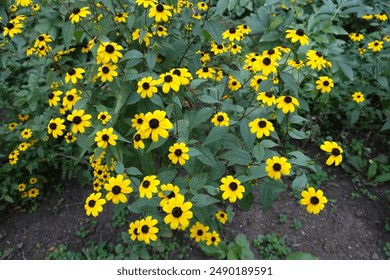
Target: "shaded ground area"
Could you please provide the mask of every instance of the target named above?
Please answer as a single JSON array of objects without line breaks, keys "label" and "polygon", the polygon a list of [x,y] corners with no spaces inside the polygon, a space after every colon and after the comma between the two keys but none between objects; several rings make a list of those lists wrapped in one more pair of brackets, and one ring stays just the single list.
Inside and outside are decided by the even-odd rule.
[{"label": "shaded ground area", "polygon": [[[242,212],[237,208],[233,223],[226,225],[225,240],[232,240],[238,233],[245,233],[251,242],[260,234],[266,234],[274,232],[278,235],[284,237],[288,246],[294,251],[308,252],[321,259],[385,259],[383,248],[385,242],[390,242],[390,233],[385,231],[385,220],[388,215],[388,203],[384,196],[384,190],[376,188],[379,201],[373,202],[363,195],[355,200],[350,200],[350,194],[355,187],[351,183],[348,177],[338,175],[337,183],[322,188],[330,201],[318,216],[307,214],[305,210],[289,192],[282,193],[278,199],[267,213],[262,212],[257,197],[254,204],[248,213]],[[67,244],[68,250],[78,251],[85,245],[87,240],[115,242],[126,229],[127,221],[125,226],[120,228],[113,228],[113,209],[109,207],[100,215],[96,226],[91,226],[91,219],[84,214],[83,207],[83,202],[89,193],[88,189],[80,190],[78,186],[68,185],[63,190],[61,194],[54,193],[45,200],[35,213],[10,213],[0,218],[0,250],[3,254],[3,258],[20,259],[45,259],[49,252],[57,249],[60,244]],[[194,243],[191,258],[205,258]],[[258,259],[259,255],[255,248],[252,248]],[[86,231],[89,237],[81,238]],[[284,221],[280,221],[280,215],[284,216]]]}]

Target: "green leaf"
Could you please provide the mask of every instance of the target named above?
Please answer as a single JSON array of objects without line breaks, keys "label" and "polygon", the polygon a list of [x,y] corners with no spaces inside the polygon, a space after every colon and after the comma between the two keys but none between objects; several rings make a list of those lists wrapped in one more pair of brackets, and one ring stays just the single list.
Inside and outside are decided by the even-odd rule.
[{"label": "green leaf", "polygon": [[289,136],[293,138],[294,139],[303,139],[307,138],[309,134],[308,133],[304,131],[300,131],[294,128],[291,128],[288,132]]},{"label": "green leaf", "polygon": [[197,147],[198,151],[201,153],[197,158],[203,163],[212,167],[213,167],[218,164],[217,163],[215,160],[214,156],[209,149],[208,149],[204,147]]},{"label": "green leaf", "polygon": [[253,203],[254,199],[254,195],[250,192],[249,194],[245,196],[242,200],[239,201],[240,208],[245,212],[248,212],[250,209]]},{"label": "green leaf", "polygon": [[272,148],[277,146],[279,145],[271,140],[266,139],[260,142],[260,147],[263,148]]},{"label": "green leaf", "polygon": [[287,154],[291,155],[295,157],[295,159],[290,159],[289,162],[293,164],[306,167],[310,165],[311,163],[311,159],[307,156],[302,153],[303,152],[298,151],[294,151]]},{"label": "green leaf", "polygon": [[263,211],[265,212],[270,209],[277,196],[277,194],[285,190],[285,187],[281,181],[272,180],[267,178],[262,183],[260,187],[259,193],[260,201]]},{"label": "green leaf", "polygon": [[222,15],[228,7],[230,1],[228,0],[218,0],[216,7],[216,11],[215,15]]},{"label": "green leaf", "polygon": [[134,176],[143,175],[141,171],[138,168],[134,167],[130,167],[126,169],[125,168],[125,172],[129,175],[130,175]]},{"label": "green leaf", "polygon": [[123,55],[123,56],[121,60],[123,61],[131,59],[142,59],[144,56],[140,51],[136,50],[131,50],[127,52]]},{"label": "green leaf", "polygon": [[380,130],[381,131],[389,130],[390,128],[390,120],[386,121],[386,122],[382,127]]},{"label": "green leaf", "polygon": [[148,52],[146,55],[146,59],[147,65],[149,70],[152,71],[154,69],[156,62],[156,53],[152,52]]},{"label": "green leaf", "polygon": [[8,195],[4,195],[3,200],[10,203],[14,203],[14,200],[12,199],[13,198]]},{"label": "green leaf", "polygon": [[376,183],[383,183],[389,181],[390,181],[390,173],[384,173],[386,174],[382,174],[376,177],[375,180]]},{"label": "green leaf", "polygon": [[249,123],[250,122],[248,119],[244,119],[241,121],[240,128],[240,133],[244,141],[245,147],[246,145],[247,150],[251,150],[253,148],[254,142],[256,138],[256,135],[250,132]]},{"label": "green leaf", "polygon": [[288,89],[291,89],[294,93],[298,93],[299,86],[298,84],[293,77],[292,74],[288,73],[281,73],[280,75],[282,80]]},{"label": "green leaf", "polygon": [[203,194],[196,194],[192,197],[191,202],[192,202],[194,206],[202,208],[210,205],[215,204],[219,202],[219,200],[209,195]]},{"label": "green leaf", "polygon": [[218,126],[216,126],[212,128],[208,135],[203,144],[206,145],[222,140],[226,135],[229,129],[229,127],[222,126],[224,127]]},{"label": "green leaf", "polygon": [[196,113],[196,114],[194,118],[190,120],[190,127],[193,128],[198,126],[198,125],[207,121],[210,121],[210,119],[214,111],[212,108],[206,107],[201,109]]},{"label": "green leaf", "polygon": [[118,174],[124,174],[125,170],[124,166],[122,162],[116,162],[115,167],[115,172]]},{"label": "green leaf", "polygon": [[224,241],[221,241],[218,246],[208,246],[203,242],[199,242],[198,245],[207,256],[213,257],[217,259],[225,259],[226,257],[226,243],[225,245]]},{"label": "green leaf", "polygon": [[368,178],[370,178],[376,175],[377,171],[378,163],[377,165],[376,161],[373,161],[368,170],[367,174]]},{"label": "green leaf", "polygon": [[172,182],[177,175],[177,172],[173,170],[165,170],[161,172],[156,175],[161,182],[161,184],[173,183]]},{"label": "green leaf", "polygon": [[314,256],[308,253],[302,252],[293,252],[295,253],[291,253],[286,256],[286,260],[317,260],[317,257]]},{"label": "green leaf", "polygon": [[361,109],[357,108],[351,112],[351,117],[350,121],[351,125],[355,124],[359,118],[360,114],[360,110]]},{"label": "green leaf", "polygon": [[75,29],[75,25],[73,24],[69,21],[63,23],[62,30],[62,34],[64,42],[65,48],[68,49],[69,49],[70,43],[74,35]]},{"label": "green leaf", "polygon": [[201,174],[197,174],[191,178],[191,180],[189,184],[190,192],[193,194],[195,194],[206,184],[208,177],[206,173],[199,173]]},{"label": "green leaf", "polygon": [[[114,114],[118,114],[119,112],[125,104],[129,95],[129,94],[131,91],[129,86],[128,83],[122,83],[121,85],[121,89],[118,93],[116,99],[116,103],[114,111]],[[139,95],[134,93],[133,95]]]},{"label": "green leaf", "polygon": [[265,152],[264,147],[263,149],[260,145],[256,145],[256,147],[255,145],[252,151],[252,153],[258,163],[260,163],[264,157],[265,156]]},{"label": "green leaf", "polygon": [[291,187],[295,190],[301,190],[305,188],[307,184],[307,178],[305,173],[304,173],[301,175],[296,177],[293,181],[291,185]]},{"label": "green leaf", "polygon": [[214,20],[209,20],[205,22],[204,29],[209,33],[211,37],[217,44],[221,44],[222,42],[222,31],[219,24]]},{"label": "green leaf", "polygon": [[220,157],[223,159],[228,160],[228,166],[237,164],[238,165],[244,166],[249,164],[252,163],[252,159],[249,153],[245,150],[229,150]]}]

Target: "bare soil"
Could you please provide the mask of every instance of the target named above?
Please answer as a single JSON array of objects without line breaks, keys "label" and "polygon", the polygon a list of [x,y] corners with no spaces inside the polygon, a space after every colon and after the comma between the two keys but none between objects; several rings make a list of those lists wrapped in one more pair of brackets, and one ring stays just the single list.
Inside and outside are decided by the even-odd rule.
[{"label": "bare soil", "polygon": [[[363,195],[355,200],[350,200],[350,193],[356,189],[349,177],[340,174],[336,176],[337,183],[322,187],[329,201],[324,210],[318,215],[309,215],[305,210],[289,192],[282,193],[269,211],[263,213],[257,197],[249,212],[243,212],[237,209],[233,222],[226,225],[225,240],[230,242],[238,233],[245,233],[250,242],[260,234],[266,234],[274,232],[278,235],[284,237],[288,246],[294,251],[307,252],[321,259],[386,259],[383,249],[385,242],[390,242],[390,233],[385,230],[385,221],[389,216],[389,203],[384,197],[384,189],[378,188],[373,189],[380,200],[373,202]],[[126,228],[112,228],[113,209],[109,207],[99,216],[97,224],[87,238],[83,238],[74,234],[82,227],[91,230],[91,218],[86,216],[83,207],[84,201],[90,191],[68,183],[63,189],[61,194],[53,193],[46,198],[35,213],[22,213],[15,211],[0,216],[0,251],[9,253],[5,258],[14,259],[45,259],[51,250],[56,250],[60,244],[66,244],[70,251],[78,251],[86,245],[87,240],[115,242]],[[207,258],[194,244],[191,258],[200,259]],[[280,214],[286,215],[287,219],[283,224],[278,219]],[[261,258],[256,249],[251,247],[257,258]]]}]

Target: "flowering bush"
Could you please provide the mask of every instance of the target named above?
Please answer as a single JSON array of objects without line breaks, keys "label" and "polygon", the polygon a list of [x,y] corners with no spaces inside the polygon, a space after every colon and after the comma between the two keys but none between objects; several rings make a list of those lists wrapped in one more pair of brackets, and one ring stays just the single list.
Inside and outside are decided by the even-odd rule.
[{"label": "flowering bush", "polygon": [[[3,31],[1,39],[1,107],[7,110],[6,123],[1,128],[3,173],[6,177],[1,186],[0,200],[12,203],[27,195],[31,200],[49,186],[45,184],[38,187],[27,186],[28,178],[38,175],[43,183],[52,169],[61,169],[63,177],[78,177],[80,183],[91,186],[91,195],[84,199],[86,215],[98,217],[108,203],[126,203],[129,211],[139,215],[139,219],[130,222],[123,239],[134,244],[134,248],[161,245],[161,237],[170,237],[173,231],[186,231],[208,254],[224,258],[229,253],[220,231],[231,215],[232,205],[238,204],[243,211],[249,211],[257,192],[264,212],[270,208],[279,193],[287,190],[300,193],[302,209],[317,215],[326,205],[326,196],[309,174],[319,172],[321,163],[337,166],[343,162],[343,144],[332,139],[336,134],[320,135],[317,128],[327,115],[341,114],[352,125],[366,115],[382,132],[389,129],[388,65],[380,62],[388,57],[388,5],[375,1],[368,7],[361,1],[260,1],[243,9],[233,8],[236,1],[160,1],[155,0],[83,1],[7,1],[6,9],[0,12]],[[301,148],[310,138],[318,143],[327,160],[312,160]],[[235,14],[241,16],[248,10],[254,12],[242,20],[234,19]],[[358,68],[364,62],[364,69]]]}]

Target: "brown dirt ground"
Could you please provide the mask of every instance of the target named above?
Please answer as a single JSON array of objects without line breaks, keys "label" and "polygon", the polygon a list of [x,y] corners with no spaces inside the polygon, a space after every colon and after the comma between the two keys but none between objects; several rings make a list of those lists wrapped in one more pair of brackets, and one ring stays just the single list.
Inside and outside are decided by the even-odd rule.
[{"label": "brown dirt ground", "polygon": [[[266,234],[274,232],[278,235],[285,237],[286,243],[294,251],[308,252],[320,259],[385,259],[383,248],[385,242],[390,242],[390,233],[385,231],[384,224],[389,212],[388,201],[384,198],[384,189],[376,188],[376,194],[379,198],[378,202],[373,202],[363,195],[356,200],[350,200],[350,193],[356,189],[349,177],[339,174],[337,178],[337,183],[322,187],[330,201],[319,215],[310,215],[298,204],[296,199],[287,191],[281,194],[268,212],[263,213],[257,197],[249,212],[245,213],[236,208],[234,220],[230,224],[226,225],[225,240],[232,240],[238,233],[245,233],[250,241],[260,234]],[[66,244],[71,251],[79,251],[82,247],[87,245],[85,240],[106,241],[114,242],[126,228],[112,228],[113,209],[108,207],[99,217],[96,228],[93,233],[84,239],[74,235],[82,226],[90,228],[90,218],[86,216],[83,207],[83,202],[89,193],[89,189],[81,189],[77,185],[68,184],[63,189],[61,194],[54,193],[47,197],[35,213],[19,213],[15,211],[0,217],[0,251],[8,250],[10,259],[45,259],[50,251],[62,244]],[[194,244],[193,252],[191,258],[201,259],[206,258]],[[287,216],[287,220],[284,224],[279,222],[278,218],[281,213]],[[295,218],[302,225],[298,230],[292,227]],[[252,247],[255,257],[259,258],[258,252]]]}]

